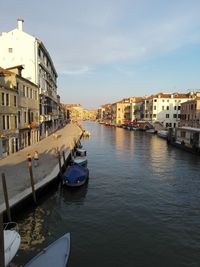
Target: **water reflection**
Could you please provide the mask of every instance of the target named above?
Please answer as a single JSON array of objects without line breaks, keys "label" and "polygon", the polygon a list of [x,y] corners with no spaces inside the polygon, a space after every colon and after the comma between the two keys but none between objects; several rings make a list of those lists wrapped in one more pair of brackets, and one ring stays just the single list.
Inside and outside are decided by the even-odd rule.
[{"label": "water reflection", "polygon": [[44,242],[46,233],[43,230],[43,228],[44,218],[49,215],[49,211],[44,209],[40,207],[38,207],[37,209],[26,218],[25,223],[23,222],[19,223],[19,226],[21,238],[21,244],[20,249],[22,250],[26,250],[33,251],[35,247],[35,245],[40,244]]},{"label": "water reflection", "polygon": [[19,258],[15,258],[15,263],[23,264],[36,254],[36,250],[41,249],[66,232],[70,232],[72,239],[71,252],[68,267],[76,266],[115,267],[120,266],[133,267],[146,266],[151,267],[160,266],[164,267],[179,266],[196,267],[200,266],[199,252],[200,242],[200,230],[199,226],[200,216],[200,198],[199,193],[200,189],[199,168],[200,158],[166,145],[166,141],[154,136],[150,136],[142,132],[132,132],[121,129],[107,127],[92,123],[86,123],[85,128],[92,133],[91,138],[83,141],[83,145],[87,150],[90,173],[90,179],[88,184],[74,190],[66,187],[60,186],[57,191],[52,194],[33,212],[29,214],[25,214],[20,226],[26,238],[24,242],[24,249],[19,251]]},{"label": "water reflection", "polygon": [[83,185],[80,187],[74,188],[70,188],[66,186],[62,186],[60,191],[60,195],[62,198],[63,202],[69,205],[72,204],[82,205],[83,204],[86,197],[87,192],[88,188],[88,180],[87,183]]}]

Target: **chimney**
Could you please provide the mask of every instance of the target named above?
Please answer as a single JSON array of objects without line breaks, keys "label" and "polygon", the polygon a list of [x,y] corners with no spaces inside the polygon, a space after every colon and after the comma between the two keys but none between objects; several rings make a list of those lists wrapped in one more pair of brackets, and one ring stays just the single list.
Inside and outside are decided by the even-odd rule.
[{"label": "chimney", "polygon": [[21,31],[23,31],[23,24],[24,20],[22,18],[18,18],[17,22],[18,20],[18,29]]}]

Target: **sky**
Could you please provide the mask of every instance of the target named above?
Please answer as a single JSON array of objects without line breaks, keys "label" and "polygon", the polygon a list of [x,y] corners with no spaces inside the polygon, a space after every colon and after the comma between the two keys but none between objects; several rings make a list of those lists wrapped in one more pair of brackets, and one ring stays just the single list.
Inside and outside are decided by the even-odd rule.
[{"label": "sky", "polygon": [[24,18],[24,31],[42,40],[50,54],[58,74],[58,93],[63,103],[78,103],[88,109],[95,109],[106,103],[113,103],[126,97],[152,95],[161,92],[185,92],[200,90],[200,0],[96,0],[36,0],[32,1],[24,0],[8,0],[1,2],[0,32],[7,32],[17,27],[17,18]]}]

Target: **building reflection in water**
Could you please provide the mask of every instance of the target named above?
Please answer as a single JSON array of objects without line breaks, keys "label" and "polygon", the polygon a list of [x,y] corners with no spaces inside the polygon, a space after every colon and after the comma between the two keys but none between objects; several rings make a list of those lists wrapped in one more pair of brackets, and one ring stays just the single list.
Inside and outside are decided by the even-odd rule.
[{"label": "building reflection in water", "polygon": [[22,222],[24,223],[18,223],[20,233],[21,237],[21,243],[20,248],[21,250],[25,250],[34,251],[34,246],[44,242],[46,233],[44,233],[43,228],[44,219],[47,215],[49,212],[44,210],[40,207],[37,207],[33,213],[29,214],[29,216]]},{"label": "building reflection in water", "polygon": [[116,127],[115,138],[115,142],[116,152],[117,156],[123,156],[127,151],[127,149],[129,154],[130,152],[130,155],[134,156],[134,145],[135,139],[134,134],[136,134],[132,131],[130,131],[120,128]]}]

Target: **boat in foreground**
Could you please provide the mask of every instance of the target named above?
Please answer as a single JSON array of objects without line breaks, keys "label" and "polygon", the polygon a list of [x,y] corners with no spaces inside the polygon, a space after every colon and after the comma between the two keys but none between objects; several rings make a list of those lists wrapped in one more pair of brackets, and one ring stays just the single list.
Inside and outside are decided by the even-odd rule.
[{"label": "boat in foreground", "polygon": [[18,232],[14,230],[4,230],[4,244],[5,266],[8,266],[16,254],[20,246],[21,240],[21,238]]},{"label": "boat in foreground", "polygon": [[89,172],[88,168],[82,166],[78,164],[74,164],[74,165],[69,166],[66,170],[63,175],[63,183],[68,186],[73,187],[81,186],[82,185],[87,181],[89,176]]},{"label": "boat in foreground", "polygon": [[[15,228],[8,229],[5,227],[3,232],[4,234],[4,252],[5,262],[5,266],[8,266],[16,254],[20,246],[21,240],[21,238],[19,234],[15,229]],[[9,223],[5,225],[8,225],[12,223]]]},{"label": "boat in foreground", "polygon": [[42,267],[46,266],[51,267],[66,267],[70,251],[70,233],[67,233],[61,237],[48,246],[48,247],[44,249],[26,264],[24,267]]}]

